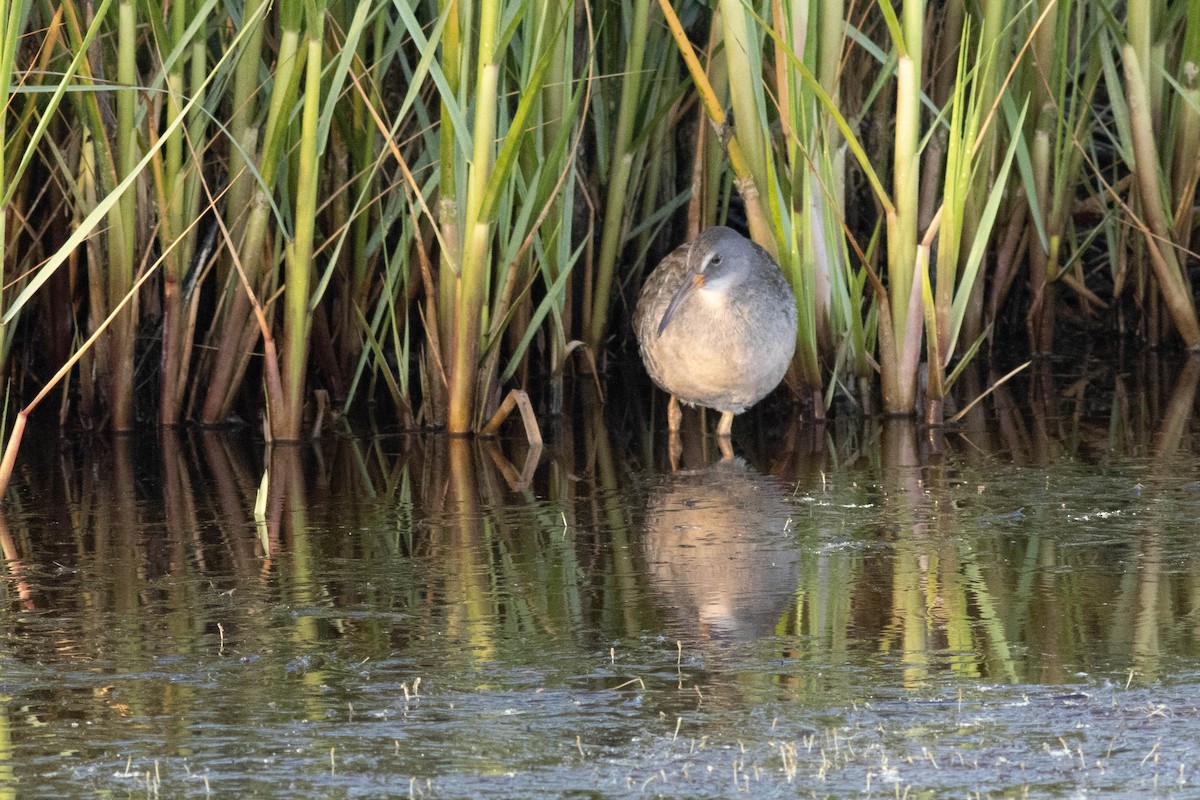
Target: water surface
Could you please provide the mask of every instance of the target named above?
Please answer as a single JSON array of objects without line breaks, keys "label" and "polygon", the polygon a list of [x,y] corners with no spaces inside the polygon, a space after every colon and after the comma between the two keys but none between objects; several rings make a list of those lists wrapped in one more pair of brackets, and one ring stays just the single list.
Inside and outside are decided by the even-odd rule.
[{"label": "water surface", "polygon": [[[0,740],[0,795],[12,797],[724,797],[1195,797],[1200,790],[1200,455],[1194,417],[1197,369],[1173,363],[1127,370],[1081,362],[1072,374],[1031,374],[991,395],[957,427],[942,434],[846,413],[824,426],[784,422],[778,406],[737,421],[732,462],[688,420],[679,470],[669,469],[666,442],[641,402],[586,408],[559,424],[540,454],[515,439],[472,441],[402,434],[332,436],[310,446],[268,449],[243,437],[201,432],[85,448],[36,441],[24,452],[0,531],[5,562]],[[264,472],[270,475],[262,518],[253,513]]]}]

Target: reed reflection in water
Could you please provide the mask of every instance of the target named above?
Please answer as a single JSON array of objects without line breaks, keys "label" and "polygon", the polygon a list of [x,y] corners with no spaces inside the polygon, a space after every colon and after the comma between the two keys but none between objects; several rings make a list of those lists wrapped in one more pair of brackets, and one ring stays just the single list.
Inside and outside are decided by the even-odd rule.
[{"label": "reed reflection in water", "polygon": [[[858,703],[1029,686],[1200,684],[1200,492],[1195,401],[1200,368],[1192,363],[1139,375],[1090,368],[1066,381],[1038,371],[997,391],[954,432],[937,435],[903,423],[838,418],[821,429],[799,423],[786,433],[739,425],[733,444],[746,461],[722,461],[701,432],[685,431],[684,472],[660,470],[659,438],[608,424],[599,410],[565,423],[540,454],[518,443],[404,435],[331,439],[314,445],[273,449],[205,431],[85,453],[50,442],[28,450],[1,524],[7,700],[0,701],[0,796],[17,784],[52,780],[63,751],[103,791],[131,754],[145,768],[186,751],[219,763],[225,787],[253,786],[274,738],[293,744],[264,774],[303,783],[314,796],[335,791],[353,773],[359,794],[387,794],[387,776],[493,775],[602,752],[628,764],[630,741],[662,725],[740,725],[755,714],[792,720],[791,736],[810,735],[813,713],[838,716]],[[698,669],[675,651],[677,638],[707,651],[737,649],[736,664],[711,657]],[[527,707],[539,721],[519,729],[487,722]],[[560,788],[585,790],[592,772],[565,767]],[[270,477],[262,522],[252,513],[264,471]],[[361,770],[339,761],[358,752]]]}]

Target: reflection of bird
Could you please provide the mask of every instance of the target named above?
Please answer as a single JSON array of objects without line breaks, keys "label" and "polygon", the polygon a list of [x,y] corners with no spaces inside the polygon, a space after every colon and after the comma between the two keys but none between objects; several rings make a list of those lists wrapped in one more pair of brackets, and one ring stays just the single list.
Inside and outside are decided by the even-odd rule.
[{"label": "reflection of bird", "polygon": [[656,487],[650,495],[643,545],[649,580],[681,626],[696,626],[705,638],[724,641],[749,640],[770,635],[789,606],[799,583],[800,559],[795,537],[787,531],[791,508],[784,487],[738,460],[724,460],[702,471],[673,473],[662,486]]},{"label": "reflection of bird", "polygon": [[678,402],[712,408],[722,413],[718,434],[730,435],[733,416],[758,402],[781,382],[794,352],[797,330],[797,310],[794,295],[778,266],[764,249],[724,226],[703,230],[692,242],[679,247],[660,262],[643,287],[634,316],[634,326],[642,358],[653,381],[672,396],[668,417],[670,431],[678,431],[680,414]]}]

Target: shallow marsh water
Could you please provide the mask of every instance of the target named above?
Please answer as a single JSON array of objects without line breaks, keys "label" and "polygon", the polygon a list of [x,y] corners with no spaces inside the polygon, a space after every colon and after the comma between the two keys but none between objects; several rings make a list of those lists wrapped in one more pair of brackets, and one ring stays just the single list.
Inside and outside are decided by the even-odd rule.
[{"label": "shallow marsh water", "polygon": [[[431,436],[330,437],[315,445],[266,451],[224,434],[191,432],[157,442],[62,448],[52,440],[27,446],[0,528],[5,562],[0,740],[0,797],[719,797],[1200,797],[1200,445],[1195,417],[1197,364],[1142,365],[1129,371],[1082,361],[1060,376],[1038,371],[994,393],[946,435],[846,414],[826,426],[781,425],[777,406],[735,424],[736,462],[721,462],[712,439],[685,429],[681,470],[667,469],[664,444],[639,398],[573,414],[539,455],[514,439],[475,442]],[[264,469],[271,477],[261,520],[252,511]]]}]

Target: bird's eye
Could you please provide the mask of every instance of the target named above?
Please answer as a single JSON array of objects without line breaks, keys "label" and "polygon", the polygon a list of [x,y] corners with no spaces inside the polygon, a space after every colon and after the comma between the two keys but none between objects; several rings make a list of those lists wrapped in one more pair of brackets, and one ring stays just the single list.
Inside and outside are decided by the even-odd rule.
[{"label": "bird's eye", "polygon": [[710,265],[715,266],[719,266],[722,260],[720,255],[714,255],[710,261]]}]

